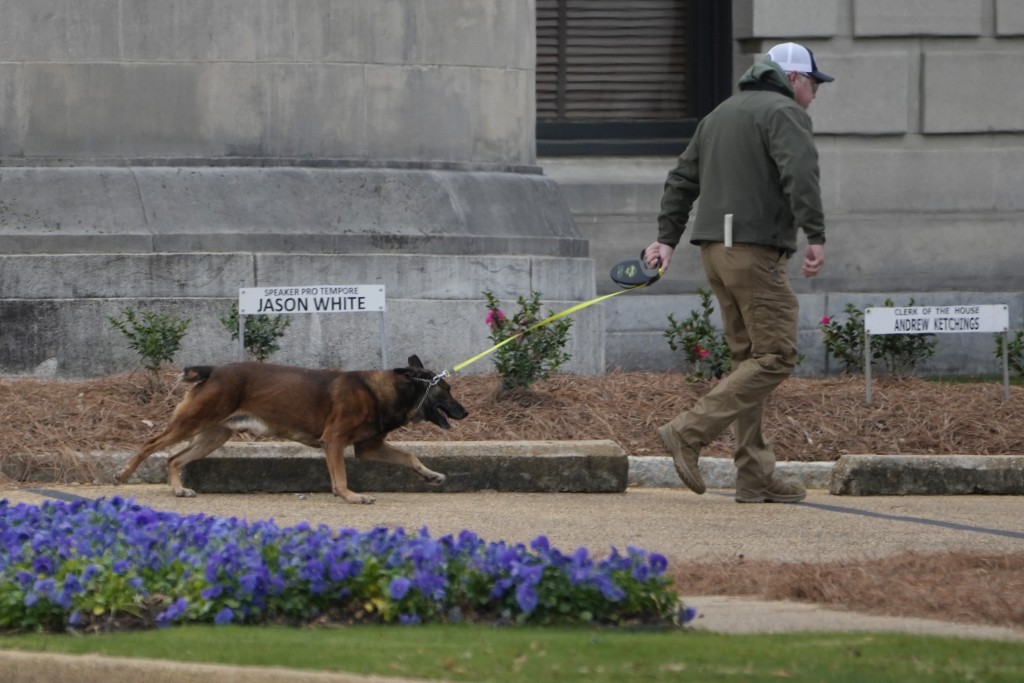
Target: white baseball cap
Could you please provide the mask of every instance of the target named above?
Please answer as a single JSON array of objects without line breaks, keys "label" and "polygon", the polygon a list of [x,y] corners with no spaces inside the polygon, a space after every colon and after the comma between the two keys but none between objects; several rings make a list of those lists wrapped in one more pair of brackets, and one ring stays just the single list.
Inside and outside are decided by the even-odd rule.
[{"label": "white baseball cap", "polygon": [[796,72],[809,75],[819,82],[832,82],[834,78],[818,70],[811,50],[800,44],[792,42],[775,45],[765,54],[765,58],[775,62],[786,72]]}]

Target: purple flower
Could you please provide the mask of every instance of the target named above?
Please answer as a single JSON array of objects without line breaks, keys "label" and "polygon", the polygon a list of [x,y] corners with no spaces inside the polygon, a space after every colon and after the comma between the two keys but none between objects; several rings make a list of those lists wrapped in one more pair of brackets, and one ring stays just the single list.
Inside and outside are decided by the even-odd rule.
[{"label": "purple flower", "polygon": [[532,585],[528,584],[520,584],[517,588],[515,593],[516,601],[523,613],[527,613],[532,612],[536,607],[538,603],[538,594]]},{"label": "purple flower", "polygon": [[54,560],[50,557],[44,556],[37,556],[33,561],[33,571],[37,574],[54,574],[56,567]]},{"label": "purple flower", "polygon": [[396,577],[389,583],[389,593],[392,599],[396,600],[400,600],[405,597],[411,585],[410,579],[403,577]]},{"label": "purple flower", "polygon": [[260,589],[264,583],[262,577],[253,571],[240,576],[238,584],[240,589],[249,595],[256,594]]},{"label": "purple flower", "polygon": [[203,589],[200,594],[203,599],[210,600],[218,597],[222,594],[223,590],[222,586],[219,584],[213,584]]},{"label": "purple flower", "polygon": [[541,535],[535,538],[531,544],[531,548],[538,553],[548,553],[550,550],[550,546],[549,541],[546,536]]},{"label": "purple flower", "polygon": [[362,569],[362,562],[356,561],[346,560],[331,565],[329,571],[329,576],[332,581],[342,581],[348,578],[353,578],[357,576]]},{"label": "purple flower", "polygon": [[156,617],[156,622],[158,627],[166,627],[182,616],[188,606],[188,602],[184,597],[180,597]]},{"label": "purple flower", "polygon": [[71,593],[76,593],[83,592],[84,589],[78,577],[74,573],[70,573],[65,576],[64,583],[64,590]]},{"label": "purple flower", "polygon": [[543,566],[539,565],[529,565],[520,563],[516,565],[512,572],[514,576],[519,577],[519,582],[531,585],[535,585],[540,582],[543,575]]},{"label": "purple flower", "polygon": [[215,624],[220,625],[226,625],[232,623],[234,616],[234,611],[227,607],[223,607],[217,614],[214,619]]},{"label": "purple flower", "polygon": [[617,602],[621,600],[625,597],[625,591],[614,583],[611,579],[605,576],[595,578],[595,583],[605,598],[613,602]]},{"label": "purple flower", "polygon": [[415,571],[413,578],[413,584],[417,591],[424,595],[429,596],[435,600],[442,600],[445,595],[445,589],[446,581],[444,576],[426,571]]}]

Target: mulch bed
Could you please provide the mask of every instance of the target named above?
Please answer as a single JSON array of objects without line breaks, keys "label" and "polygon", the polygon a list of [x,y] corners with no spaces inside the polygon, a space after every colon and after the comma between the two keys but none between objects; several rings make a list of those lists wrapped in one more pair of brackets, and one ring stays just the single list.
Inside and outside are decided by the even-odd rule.
[{"label": "mulch bed", "polygon": [[980,555],[958,552],[931,554],[909,552],[888,558],[812,564],[740,560],[724,564],[671,563],[670,571],[685,595],[713,595],[750,596],[760,599],[811,602],[835,608],[874,614],[936,619],[946,621],[1024,628],[1024,552],[1006,555]]},{"label": "mulch bed", "polygon": [[[848,453],[907,454],[1024,454],[1024,387],[1012,386],[1008,402],[999,383],[942,384],[916,379],[876,381],[871,406],[866,406],[863,378],[843,377],[834,379],[788,379],[768,398],[764,428],[780,460],[833,461]],[[471,414],[446,432],[426,423],[397,430],[392,439],[429,441],[610,439],[632,455],[664,455],[654,429],[689,407],[713,386],[709,382],[692,382],[682,373],[613,372],[599,377],[560,375],[526,389],[499,395],[498,375],[464,375],[449,379],[455,394]],[[53,453],[86,450],[131,450],[164,427],[186,386],[176,382],[177,372],[167,371],[159,388],[143,372],[79,381],[61,381],[0,377],[0,458],[11,453]],[[731,438],[727,433],[701,453],[710,456],[731,456]]]}]

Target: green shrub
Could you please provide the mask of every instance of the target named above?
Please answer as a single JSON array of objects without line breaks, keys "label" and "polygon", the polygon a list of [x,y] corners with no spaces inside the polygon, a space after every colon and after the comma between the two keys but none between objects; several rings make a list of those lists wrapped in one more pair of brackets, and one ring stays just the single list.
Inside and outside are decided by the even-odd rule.
[{"label": "green shrub", "polygon": [[191,322],[166,313],[146,312],[140,315],[130,308],[122,309],[122,318],[108,317],[110,324],[127,338],[129,347],[137,352],[142,359],[143,366],[150,372],[150,376],[157,386],[161,386],[159,371],[163,363],[171,361],[180,348],[180,344]]},{"label": "green shrub", "polygon": [[710,322],[714,309],[711,291],[698,287],[697,292],[701,299],[701,311],[691,311],[689,318],[678,322],[672,314],[668,315],[669,328],[662,334],[667,338],[668,345],[673,352],[682,352],[685,360],[685,367],[692,377],[707,379],[722,377],[729,369],[731,353],[723,334]]},{"label": "green shrub", "polygon": [[[1024,376],[1024,331],[1018,330],[1015,335],[1007,340],[1007,357],[1009,369],[1018,375]],[[1003,356],[1003,334],[994,334],[996,346],[993,354],[1001,360]]]},{"label": "green shrub", "polygon": [[824,316],[820,322],[820,327],[827,353],[842,364],[841,372],[848,374],[862,373],[864,364],[864,345],[865,341],[864,313],[848,302],[845,309],[846,317],[845,323],[840,324],[836,316]]},{"label": "green shrub", "polygon": [[501,387],[504,392],[520,387],[525,388],[537,381],[546,379],[559,367],[570,360],[571,356],[563,350],[567,343],[571,320],[564,318],[536,327],[540,320],[540,294],[533,291],[529,300],[521,296],[517,300],[520,310],[509,318],[500,310],[500,303],[490,291],[485,291],[488,311],[485,322],[491,329],[490,340],[496,344],[511,338],[516,338],[497,349],[493,357],[496,368],[501,377]]},{"label": "green shrub", "polygon": [[[262,314],[257,316],[249,315],[245,316],[244,347],[248,356],[260,362],[264,362],[273,354],[280,350],[279,340],[284,336],[291,322],[290,317],[285,315],[271,316]],[[239,311],[237,302],[232,305],[230,314],[226,317],[220,319],[221,324],[231,333],[232,340],[237,341],[239,337]]]},{"label": "green shrub", "polygon": [[[871,351],[872,363],[881,359],[890,374],[895,377],[906,377],[914,375],[918,363],[934,355],[937,340],[933,334],[902,334],[876,335],[871,336]],[[851,304],[847,304],[845,311],[847,315],[846,321],[840,325],[834,316],[826,316],[819,322],[827,352],[842,364],[842,371],[846,373],[862,372],[864,368],[864,345],[865,335],[864,312]],[[892,300],[887,298],[883,305],[890,308],[894,305]],[[915,301],[911,298],[906,307],[914,307]]]}]

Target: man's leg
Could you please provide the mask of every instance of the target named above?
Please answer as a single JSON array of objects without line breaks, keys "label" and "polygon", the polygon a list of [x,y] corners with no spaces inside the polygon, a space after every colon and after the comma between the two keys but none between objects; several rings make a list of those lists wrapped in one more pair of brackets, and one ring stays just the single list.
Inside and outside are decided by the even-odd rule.
[{"label": "man's leg", "polygon": [[[741,339],[747,345],[735,344],[741,352],[733,358],[739,365],[754,356],[755,352],[772,351],[784,358],[791,352],[795,366],[798,314],[798,306],[789,284],[785,260],[780,258],[773,266],[774,254],[768,251],[768,261],[762,263],[753,258],[751,272],[756,274],[767,266],[770,282],[761,282],[746,301],[740,304],[741,310],[750,310]],[[737,414],[734,424],[735,442],[734,461],[737,469],[736,498],[737,502],[796,502],[803,499],[806,493],[802,486],[783,483],[774,477],[776,458],[772,446],[764,437],[762,425],[766,400],[762,399],[759,403]],[[777,317],[760,319],[757,315],[762,306],[774,307],[778,312]],[[772,288],[772,282],[779,284],[783,288]],[[764,295],[766,300],[758,301]],[[731,330],[727,323],[726,331]]]},{"label": "man's leg", "polygon": [[737,472],[736,487],[738,491],[762,488],[766,482],[770,481],[775,469],[775,455],[771,446],[763,436],[762,423],[765,402],[763,401],[752,410],[737,415],[734,426],[736,447],[734,453],[734,461]]},{"label": "man's leg", "polygon": [[[771,477],[771,470],[765,471],[764,457],[769,457],[772,470],[775,458],[769,449],[758,448],[765,441],[759,432],[764,400],[770,392],[790,375],[796,360],[797,300],[790,287],[785,268],[785,259],[772,249],[750,245],[737,245],[729,249],[720,244],[710,244],[702,250],[705,270],[721,306],[730,348],[744,354],[749,347],[749,356],[733,366],[733,371],[687,413],[679,415],[666,426],[676,441],[677,450],[697,453],[736,420],[741,418],[740,435],[754,447],[744,453],[745,472],[747,456],[755,459],[763,476]],[[662,435],[667,447],[674,440]]]},{"label": "man's leg", "polygon": [[[762,423],[765,401],[763,400],[752,409],[738,414],[733,424],[735,445],[734,460],[737,471],[737,489],[756,488],[770,480],[775,468],[775,457],[772,448],[763,436]],[[719,305],[723,323],[724,334],[730,349],[731,368],[735,370],[738,366],[751,357],[751,340],[739,305],[718,277],[708,279]]]}]

